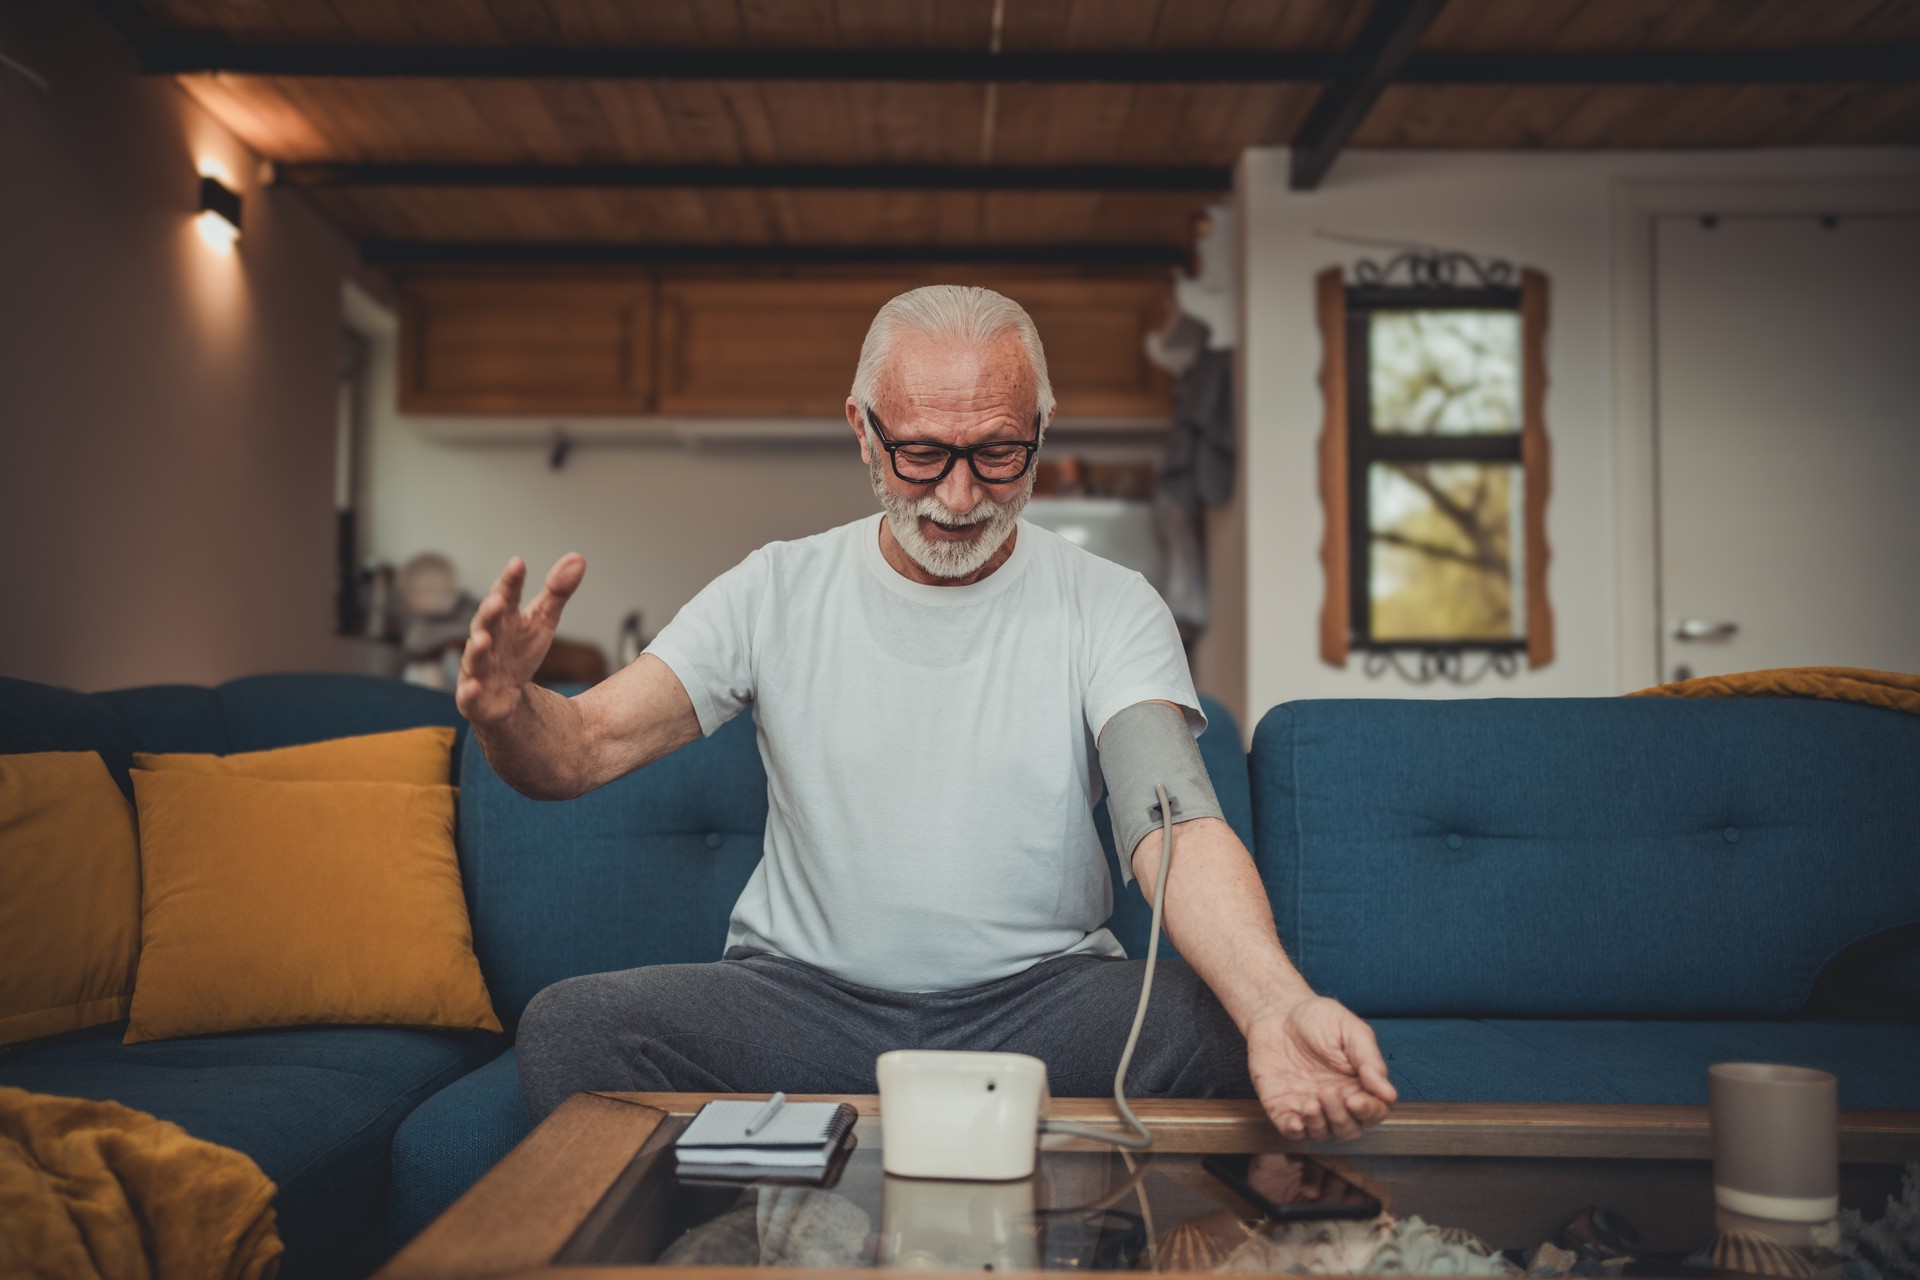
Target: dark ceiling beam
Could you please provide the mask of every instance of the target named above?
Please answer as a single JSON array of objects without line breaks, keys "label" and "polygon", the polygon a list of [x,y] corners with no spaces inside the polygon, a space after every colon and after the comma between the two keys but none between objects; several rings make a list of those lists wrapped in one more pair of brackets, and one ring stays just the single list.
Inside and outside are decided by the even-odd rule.
[{"label": "dark ceiling beam", "polygon": [[1349,51],[1347,72],[1326,87],[1292,141],[1290,185],[1293,190],[1312,190],[1318,185],[1380,95],[1399,73],[1447,0],[1377,0]]},{"label": "dark ceiling beam", "polygon": [[714,244],[499,242],[483,243],[374,240],[361,244],[362,262],[383,267],[458,265],[558,265],[743,266],[784,265],[991,265],[1166,266],[1186,264],[1191,253],[1186,245],[1153,243],[959,244],[804,244],[782,243]]},{"label": "dark ceiling beam", "polygon": [[764,164],[760,165],[582,163],[287,162],[274,165],[274,183],[299,188],[377,186],[593,188],[706,188],[880,190],[1221,192],[1232,187],[1232,168],[1222,166],[1055,165],[1033,166],[872,164],[852,165]]},{"label": "dark ceiling beam", "polygon": [[[987,52],[972,50],[623,49],[468,46],[353,46],[246,44],[220,40],[151,36],[136,41],[144,71],[155,74],[239,73],[281,76],[786,80],[916,82],[1157,83],[1318,83],[1346,79],[1351,54],[1337,51],[1180,50]],[[1920,49],[1910,46],[1849,47],[1769,50],[1578,52],[1410,52],[1394,80],[1404,84],[1615,85],[1914,82]]]}]

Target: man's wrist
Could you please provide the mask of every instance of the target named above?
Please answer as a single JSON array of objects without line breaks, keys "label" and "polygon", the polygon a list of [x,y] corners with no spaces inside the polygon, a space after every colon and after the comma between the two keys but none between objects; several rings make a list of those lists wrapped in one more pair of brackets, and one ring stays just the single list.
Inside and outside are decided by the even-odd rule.
[{"label": "man's wrist", "polygon": [[1288,966],[1289,972],[1273,974],[1245,1004],[1243,1008],[1231,1011],[1243,1037],[1261,1023],[1284,1020],[1303,1004],[1316,998],[1316,993]]}]

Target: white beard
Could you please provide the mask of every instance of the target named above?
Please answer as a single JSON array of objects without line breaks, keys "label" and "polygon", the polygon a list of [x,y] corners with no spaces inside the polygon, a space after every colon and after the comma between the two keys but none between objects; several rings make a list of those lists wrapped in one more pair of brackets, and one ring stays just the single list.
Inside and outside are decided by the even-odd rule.
[{"label": "white beard", "polygon": [[[988,498],[963,517],[952,512],[932,494],[917,500],[900,497],[888,489],[879,460],[870,465],[870,480],[898,543],[913,562],[929,574],[943,578],[961,578],[976,572],[994,556],[1014,529],[1020,515],[1031,496],[1038,473],[1037,468],[1030,470],[1018,487],[1016,496],[1004,503]],[[919,519],[924,515],[947,525],[984,524],[985,528],[969,542],[931,542],[919,529]],[[965,466],[965,461],[956,461],[955,466]]]}]

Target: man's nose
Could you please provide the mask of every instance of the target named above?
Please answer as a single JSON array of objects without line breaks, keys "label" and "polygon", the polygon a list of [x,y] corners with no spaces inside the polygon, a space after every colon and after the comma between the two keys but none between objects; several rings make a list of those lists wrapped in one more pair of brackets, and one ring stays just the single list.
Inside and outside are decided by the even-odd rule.
[{"label": "man's nose", "polygon": [[957,515],[967,515],[986,495],[965,458],[956,458],[952,468],[936,487],[935,495],[947,509]]}]

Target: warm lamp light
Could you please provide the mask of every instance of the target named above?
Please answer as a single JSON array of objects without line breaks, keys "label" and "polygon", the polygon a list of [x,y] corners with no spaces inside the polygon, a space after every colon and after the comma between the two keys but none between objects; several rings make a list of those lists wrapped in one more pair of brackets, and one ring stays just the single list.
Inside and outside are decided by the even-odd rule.
[{"label": "warm lamp light", "polygon": [[203,174],[200,183],[199,212],[195,220],[197,230],[203,241],[216,250],[231,251],[241,232],[241,197],[215,177]]}]

